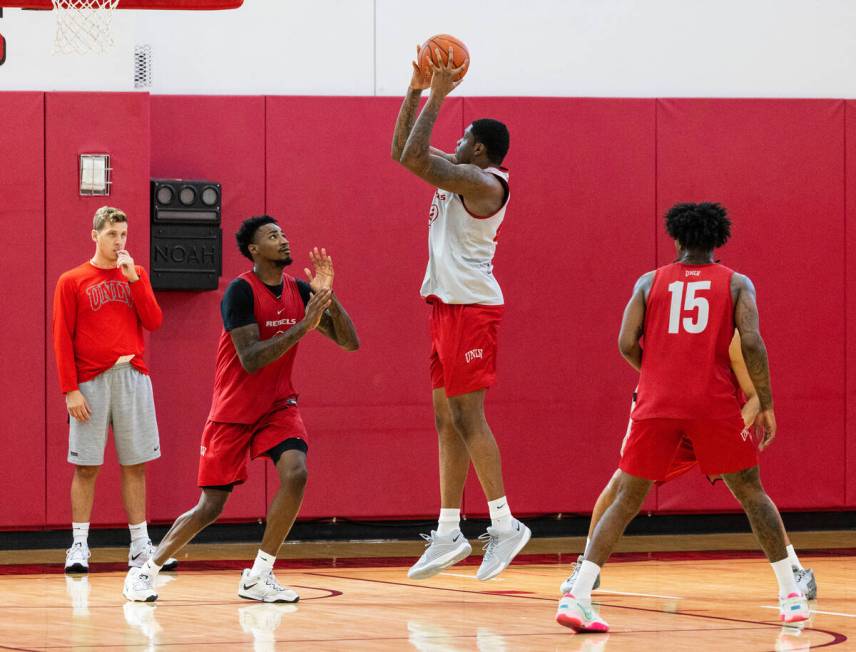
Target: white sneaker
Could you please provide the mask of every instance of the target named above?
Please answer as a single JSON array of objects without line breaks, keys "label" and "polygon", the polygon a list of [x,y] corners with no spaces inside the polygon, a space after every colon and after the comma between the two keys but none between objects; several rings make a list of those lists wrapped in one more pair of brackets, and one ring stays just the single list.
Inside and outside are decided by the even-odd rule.
[{"label": "white sneaker", "polygon": [[[142,567],[145,562],[152,558],[155,552],[155,548],[150,540],[146,540],[140,544],[131,543],[128,556],[128,568],[137,568]],[[170,556],[161,568],[164,571],[172,571],[176,569],[178,565],[178,560]]]},{"label": "white sneaker", "polygon": [[87,573],[89,568],[89,559],[91,555],[89,548],[85,543],[75,542],[67,551],[65,566],[65,573]]},{"label": "white sneaker", "polygon": [[806,598],[800,593],[791,593],[785,598],[780,598],[780,607],[779,620],[785,623],[795,623],[808,620],[810,614],[810,610]]},{"label": "white sneaker", "polygon": [[257,576],[250,576],[251,569],[244,569],[239,584],[238,595],[242,598],[268,603],[296,603],[299,599],[299,595],[294,591],[279,585],[272,572]]},{"label": "white sneaker", "polygon": [[420,534],[423,539],[428,542],[425,551],[420,558],[408,571],[408,578],[413,579],[426,579],[457,563],[469,555],[472,549],[465,536],[464,536],[459,529],[446,535],[442,535],[435,531],[431,531],[430,535]]},{"label": "white sneaker", "polygon": [[556,622],[561,625],[572,629],[577,632],[607,632],[609,628],[608,624],[599,615],[597,610],[593,605],[591,599],[580,600],[575,598],[572,594],[568,593],[559,601],[556,617]]},{"label": "white sneaker", "polygon": [[132,567],[128,572],[124,582],[123,595],[127,600],[141,602],[153,602],[157,600],[158,595],[154,588],[155,579],[151,574],[142,572],[140,568]]},{"label": "white sneaker", "polygon": [[[573,588],[573,585],[580,571],[584,557],[583,555],[579,555],[575,563],[572,568],[572,571],[568,578],[560,585],[560,593],[564,595],[571,592]],[[600,573],[597,574],[592,590],[598,589],[600,585]]]},{"label": "white sneaker", "polygon": [[496,576],[505,569],[528,542],[531,536],[531,532],[529,528],[516,519],[512,519],[511,529],[507,531],[498,531],[491,527],[487,527],[487,532],[478,538],[485,542],[483,561],[476,575],[479,580],[487,580]]}]

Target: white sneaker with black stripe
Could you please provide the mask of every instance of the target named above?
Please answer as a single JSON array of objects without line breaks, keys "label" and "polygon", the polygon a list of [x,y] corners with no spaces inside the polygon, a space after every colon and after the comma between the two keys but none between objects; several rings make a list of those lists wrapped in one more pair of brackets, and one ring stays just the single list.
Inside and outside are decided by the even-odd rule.
[{"label": "white sneaker with black stripe", "polygon": [[[128,568],[138,568],[143,566],[155,553],[155,548],[150,540],[140,540],[140,543],[131,542],[128,557]],[[176,569],[178,565],[178,560],[170,556],[161,568],[162,571],[172,571]]]},{"label": "white sneaker with black stripe", "polygon": [[67,554],[65,564],[65,573],[88,573],[89,567],[89,560],[91,553],[87,544],[80,542],[74,542],[71,547],[67,550]]},{"label": "white sneaker with black stripe", "polygon": [[255,576],[250,575],[251,569],[244,569],[239,583],[238,596],[242,598],[268,603],[296,603],[299,599],[299,595],[294,591],[279,585],[272,571]]},{"label": "white sneaker with black stripe", "polygon": [[151,574],[144,572],[139,568],[133,567],[128,572],[125,579],[123,589],[123,595],[127,600],[141,602],[153,602],[157,600],[158,595],[154,588],[155,584],[155,577]]}]

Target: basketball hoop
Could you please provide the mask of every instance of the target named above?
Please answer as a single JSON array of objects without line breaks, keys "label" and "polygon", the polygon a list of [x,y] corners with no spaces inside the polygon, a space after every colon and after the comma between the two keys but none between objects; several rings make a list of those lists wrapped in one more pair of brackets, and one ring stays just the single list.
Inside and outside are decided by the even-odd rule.
[{"label": "basketball hoop", "polygon": [[114,46],[111,24],[113,10],[117,8],[120,0],[52,0],[56,18],[56,30],[53,54],[82,54],[106,52]]}]

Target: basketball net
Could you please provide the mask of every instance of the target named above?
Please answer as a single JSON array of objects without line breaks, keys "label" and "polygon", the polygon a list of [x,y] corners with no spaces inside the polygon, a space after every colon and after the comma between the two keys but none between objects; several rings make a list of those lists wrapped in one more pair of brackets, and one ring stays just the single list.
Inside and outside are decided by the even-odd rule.
[{"label": "basketball net", "polygon": [[113,12],[120,0],[52,0],[56,19],[56,30],[53,54],[75,54],[104,53],[115,45],[110,24]]}]

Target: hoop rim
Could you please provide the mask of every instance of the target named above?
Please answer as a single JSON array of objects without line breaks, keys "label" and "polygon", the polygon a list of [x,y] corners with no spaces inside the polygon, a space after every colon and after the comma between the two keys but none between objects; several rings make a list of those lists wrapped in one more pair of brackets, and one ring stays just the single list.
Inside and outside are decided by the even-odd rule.
[{"label": "hoop rim", "polygon": [[[115,9],[154,10],[183,10],[204,11],[225,10],[236,9],[242,6],[244,0],[120,0],[119,4]],[[52,0],[0,0],[0,8],[17,8],[31,10],[53,10]]]}]

